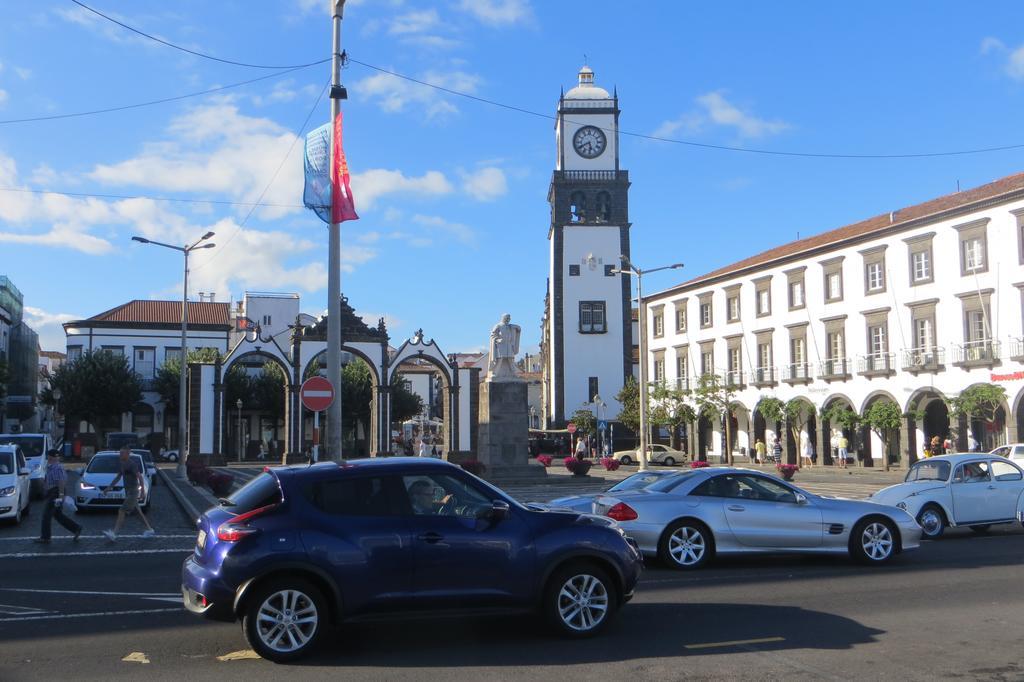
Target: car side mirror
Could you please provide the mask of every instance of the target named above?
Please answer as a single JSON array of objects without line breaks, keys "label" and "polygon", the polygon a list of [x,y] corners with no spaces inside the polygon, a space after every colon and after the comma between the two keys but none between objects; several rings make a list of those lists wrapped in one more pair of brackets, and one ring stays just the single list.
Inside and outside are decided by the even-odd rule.
[{"label": "car side mirror", "polygon": [[489,515],[490,520],[495,523],[506,520],[510,517],[510,508],[507,502],[499,500],[494,500]]},{"label": "car side mirror", "polygon": [[25,476],[29,475],[30,471],[27,467],[21,467],[18,472],[19,476]]},{"label": "car side mirror", "polygon": [[800,493],[796,493],[795,498],[796,504],[800,505],[804,505],[808,504],[808,500],[804,494]]}]

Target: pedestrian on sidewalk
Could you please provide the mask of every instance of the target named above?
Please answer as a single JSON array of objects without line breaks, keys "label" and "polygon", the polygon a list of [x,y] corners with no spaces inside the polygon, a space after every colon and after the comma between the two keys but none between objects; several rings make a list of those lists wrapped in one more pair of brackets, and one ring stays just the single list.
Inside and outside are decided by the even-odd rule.
[{"label": "pedestrian on sidewalk", "polygon": [[756,439],[755,447],[756,461],[760,464],[765,462],[766,456],[766,444],[759,438]]},{"label": "pedestrian on sidewalk", "polygon": [[66,517],[63,512],[63,500],[65,493],[66,475],[60,462],[60,454],[58,450],[52,449],[47,452],[47,464],[45,476],[45,498],[40,537],[33,539],[38,543],[47,544],[51,542],[51,520],[56,517],[57,522],[73,534],[73,540],[78,541],[83,528],[75,521]]},{"label": "pedestrian on sidewalk", "polygon": [[848,451],[849,442],[845,434],[840,434],[838,441],[839,455],[840,468],[847,469]]},{"label": "pedestrian on sidewalk", "polygon": [[838,465],[838,434],[834,429],[831,434],[830,441],[830,456],[832,460],[833,465]]},{"label": "pedestrian on sidewalk", "polygon": [[812,458],[812,445],[810,439],[805,435],[802,440],[801,462],[801,466],[807,466],[809,467],[813,465]]},{"label": "pedestrian on sidewalk", "polygon": [[782,446],[779,437],[776,435],[773,441],[772,452],[773,459],[775,464],[781,464],[782,458]]},{"label": "pedestrian on sidewalk", "polygon": [[119,482],[122,481],[125,495],[124,501],[119,509],[117,519],[113,529],[102,532],[111,542],[116,541],[118,532],[123,524],[127,514],[136,513],[148,529],[142,533],[142,537],[147,538],[155,536],[155,532],[139,505],[139,501],[142,491],[142,470],[137,461],[132,457],[130,448],[126,446],[120,449],[119,454],[120,471],[113,481],[109,485],[104,487],[101,492],[105,494]]}]

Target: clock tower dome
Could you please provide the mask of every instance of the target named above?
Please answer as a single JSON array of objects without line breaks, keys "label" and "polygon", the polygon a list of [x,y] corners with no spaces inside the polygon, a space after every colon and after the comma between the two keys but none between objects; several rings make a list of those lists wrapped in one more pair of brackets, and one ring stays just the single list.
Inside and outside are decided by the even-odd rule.
[{"label": "clock tower dome", "polygon": [[550,259],[542,342],[545,421],[550,428],[561,428],[576,410],[585,408],[597,394],[606,405],[600,417],[613,418],[622,408],[614,398],[633,371],[632,342],[632,319],[629,276],[612,271],[620,265],[620,254],[629,257],[628,172],[619,168],[618,97],[595,84],[593,70],[583,65],[578,74],[578,84],[559,98],[555,128],[557,156],[548,196],[551,212],[548,236]]}]

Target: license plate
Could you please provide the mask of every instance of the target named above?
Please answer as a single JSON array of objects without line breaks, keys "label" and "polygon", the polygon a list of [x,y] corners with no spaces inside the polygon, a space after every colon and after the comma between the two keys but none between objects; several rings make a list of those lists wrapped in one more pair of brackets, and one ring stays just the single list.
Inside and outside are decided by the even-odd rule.
[{"label": "license plate", "polygon": [[204,549],[207,536],[206,530],[200,530],[197,541],[197,545],[200,549]]},{"label": "license plate", "polygon": [[101,497],[112,499],[123,499],[125,494],[121,491],[112,491],[114,492],[101,493]]}]

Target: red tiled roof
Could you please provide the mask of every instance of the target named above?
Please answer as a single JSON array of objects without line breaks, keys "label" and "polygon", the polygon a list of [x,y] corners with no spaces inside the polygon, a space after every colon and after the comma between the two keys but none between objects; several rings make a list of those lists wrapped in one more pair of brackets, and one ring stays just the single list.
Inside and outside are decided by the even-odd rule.
[{"label": "red tiled roof", "polygon": [[[164,324],[181,323],[181,301],[134,300],[127,303],[89,318],[85,321]],[[229,303],[205,302],[190,302],[188,306],[188,325],[230,325]]]},{"label": "red tiled roof", "polygon": [[1024,173],[1018,173],[975,188],[946,195],[915,205],[877,216],[823,233],[781,245],[745,259],[701,275],[657,294],[661,295],[681,289],[690,288],[705,281],[782,259],[853,238],[866,236],[892,228],[897,228],[904,223],[1016,191],[1024,189]]}]

